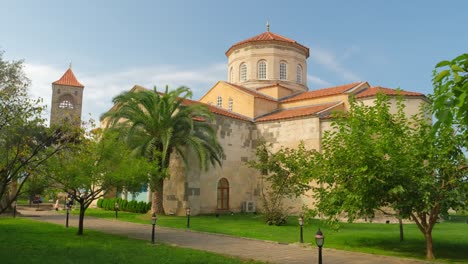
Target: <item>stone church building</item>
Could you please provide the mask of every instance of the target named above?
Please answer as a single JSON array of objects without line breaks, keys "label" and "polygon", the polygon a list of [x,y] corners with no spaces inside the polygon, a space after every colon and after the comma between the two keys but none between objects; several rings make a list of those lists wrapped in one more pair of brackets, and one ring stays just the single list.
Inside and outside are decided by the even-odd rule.
[{"label": "stone church building", "polygon": [[[197,101],[187,100],[187,104],[197,103],[207,105],[216,118],[213,124],[225,153],[225,158],[221,167],[211,167],[206,171],[195,168],[185,169],[183,162],[175,158],[171,163],[171,178],[165,181],[164,194],[164,205],[166,212],[181,215],[185,214],[185,207],[190,207],[193,214],[204,214],[222,211],[245,212],[255,211],[261,204],[261,192],[263,187],[260,173],[248,167],[246,161],[254,159],[256,143],[260,140],[272,143],[275,150],[282,146],[295,148],[302,140],[307,147],[320,150],[322,137],[331,124],[330,113],[338,110],[345,111],[349,110],[349,100],[351,96],[367,104],[372,104],[378,92],[394,97],[399,93],[394,89],[374,86],[364,81],[310,91],[307,86],[307,60],[309,56],[309,48],[289,38],[270,32],[267,26],[267,31],[232,45],[226,52],[227,60],[227,81],[219,81]],[[61,79],[54,84],[53,110],[55,101],[58,108],[69,107],[68,102],[81,111],[82,86],[69,69]],[[405,99],[407,115],[417,114],[421,104],[427,102],[427,98],[421,93],[400,90]],[[289,203],[298,211],[304,205],[312,205],[311,195],[306,194]],[[143,192],[139,197],[150,200],[150,196]],[[145,87],[135,86],[131,89],[136,92]]]}]

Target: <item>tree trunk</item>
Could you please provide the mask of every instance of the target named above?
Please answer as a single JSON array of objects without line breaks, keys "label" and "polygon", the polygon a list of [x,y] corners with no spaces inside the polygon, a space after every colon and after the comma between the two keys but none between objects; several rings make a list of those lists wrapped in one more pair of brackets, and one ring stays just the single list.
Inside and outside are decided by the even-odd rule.
[{"label": "tree trunk", "polygon": [[83,235],[84,223],[84,218],[86,207],[85,209],[84,203],[80,203],[80,206],[79,219],[78,231],[77,235]]},{"label": "tree trunk", "polygon": [[426,258],[430,260],[434,259],[433,249],[432,236],[432,231],[427,231],[425,232],[426,246]]},{"label": "tree trunk", "polygon": [[400,237],[400,241],[403,241],[404,239],[404,234],[403,225],[401,217],[398,217],[399,225]]},{"label": "tree trunk", "polygon": [[152,196],[152,212],[154,212],[157,214],[165,214],[164,208],[163,205],[163,199],[164,195],[163,194],[164,180],[162,179],[158,179],[155,185],[156,187],[154,191],[153,189]]}]

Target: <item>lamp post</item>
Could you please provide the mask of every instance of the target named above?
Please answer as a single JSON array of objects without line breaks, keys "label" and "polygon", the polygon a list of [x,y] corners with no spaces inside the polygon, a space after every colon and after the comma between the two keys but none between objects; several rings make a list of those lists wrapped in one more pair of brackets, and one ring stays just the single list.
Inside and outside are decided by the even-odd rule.
[{"label": "lamp post", "polygon": [[115,213],[115,219],[119,218],[118,217],[118,215],[119,205],[116,201],[114,205]]},{"label": "lamp post", "polygon": [[155,227],[157,219],[157,217],[155,212],[153,212],[152,216],[151,220],[152,218],[151,224],[152,222],[152,237],[151,239],[153,245],[155,242]]},{"label": "lamp post", "polygon": [[71,207],[69,201],[66,206],[66,225],[65,225],[67,229],[69,226],[69,215],[70,209]]},{"label": "lamp post", "polygon": [[14,200],[12,206],[13,204],[13,217],[16,218],[16,212],[17,204],[17,200]]},{"label": "lamp post", "polygon": [[188,207],[186,208],[187,222],[187,229],[190,229],[190,217],[191,211],[190,207]]},{"label": "lamp post", "polygon": [[303,230],[304,220],[302,216],[301,215],[298,219],[298,220],[300,227],[300,243],[301,243],[305,242],[303,240]]},{"label": "lamp post", "polygon": [[315,240],[316,244],[317,245],[319,250],[318,259],[318,263],[321,264],[322,264],[322,249],[324,242],[324,237],[322,232],[319,228],[315,236]]}]

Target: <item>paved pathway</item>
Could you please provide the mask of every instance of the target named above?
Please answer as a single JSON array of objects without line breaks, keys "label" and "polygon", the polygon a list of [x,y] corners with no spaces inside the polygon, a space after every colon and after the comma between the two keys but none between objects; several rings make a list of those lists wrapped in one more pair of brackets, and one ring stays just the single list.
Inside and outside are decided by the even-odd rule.
[{"label": "paved pathway", "polygon": [[[181,247],[191,248],[239,257],[245,259],[253,259],[270,263],[291,264],[317,263],[317,249],[312,247],[306,247],[296,244],[292,244],[288,245],[265,241],[233,237],[224,235],[210,234],[206,233],[161,227],[156,226],[156,242],[169,244]],[[339,264],[343,263],[352,264],[356,263],[365,264],[413,264],[430,263],[422,261],[352,252],[323,248],[323,262],[326,264]],[[85,217],[85,230],[90,229],[137,239],[147,240],[151,240],[151,226],[114,220],[109,220],[90,217]],[[65,220],[63,214],[58,214],[53,211],[40,211],[20,210],[24,217],[32,217],[30,219],[64,225]],[[78,222],[77,216],[71,216],[70,222],[70,226],[77,226]]]}]

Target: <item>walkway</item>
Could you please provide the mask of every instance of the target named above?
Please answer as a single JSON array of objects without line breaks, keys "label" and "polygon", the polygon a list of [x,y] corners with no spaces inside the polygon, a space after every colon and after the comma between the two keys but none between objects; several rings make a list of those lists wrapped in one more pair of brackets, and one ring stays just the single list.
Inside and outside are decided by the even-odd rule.
[{"label": "walkway", "polygon": [[[292,244],[288,245],[271,242],[249,239],[239,238],[223,235],[211,234],[156,226],[156,242],[182,247],[190,248],[239,257],[243,259],[253,259],[269,263],[290,264],[317,263],[317,248],[303,247],[297,244]],[[344,263],[351,264],[355,263],[364,264],[414,264],[429,263],[429,262],[407,259],[352,252],[323,248],[323,262],[327,264],[339,264]],[[138,224],[114,220],[109,220],[90,217],[85,217],[85,229],[91,229],[103,232],[124,236],[136,239],[151,240],[151,225]],[[64,225],[65,220],[65,216],[52,211],[36,211],[18,208],[24,217],[30,217],[35,220]],[[70,226],[77,226],[78,222],[77,216],[71,216],[70,221]]]}]

